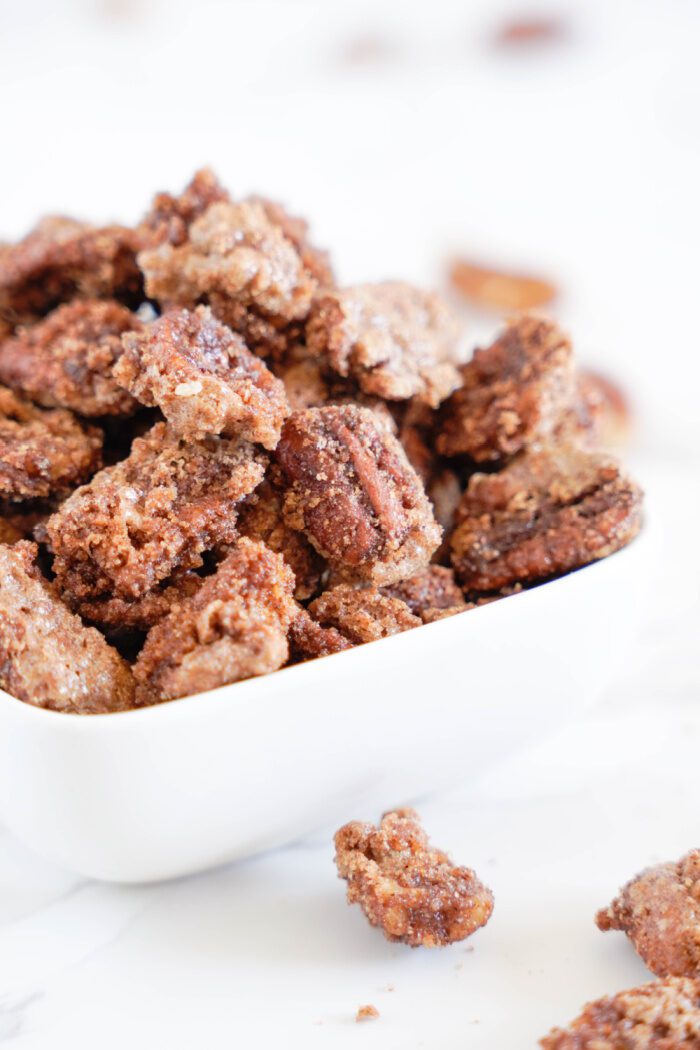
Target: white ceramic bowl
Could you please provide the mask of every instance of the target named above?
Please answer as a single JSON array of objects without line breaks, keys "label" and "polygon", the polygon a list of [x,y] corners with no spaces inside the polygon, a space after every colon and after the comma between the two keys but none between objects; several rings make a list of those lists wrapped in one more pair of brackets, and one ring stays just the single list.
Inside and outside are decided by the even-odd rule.
[{"label": "white ceramic bowl", "polygon": [[320,660],[160,706],[127,713],[86,717],[42,711],[0,692],[0,818],[21,841],[60,865],[98,879],[128,882],[157,880],[191,873],[292,840],[320,826],[378,812],[455,780],[476,774],[520,744],[578,716],[595,702],[628,655],[645,576],[646,536],[611,558],[529,591],[416,630]]}]

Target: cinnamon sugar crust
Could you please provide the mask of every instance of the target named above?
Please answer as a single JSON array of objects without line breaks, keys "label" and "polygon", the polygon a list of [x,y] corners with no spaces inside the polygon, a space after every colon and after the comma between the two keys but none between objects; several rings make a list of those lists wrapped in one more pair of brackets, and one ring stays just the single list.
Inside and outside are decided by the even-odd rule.
[{"label": "cinnamon sugar crust", "polygon": [[43,409],[22,398],[4,386],[0,386],[0,499],[18,501],[44,498],[55,495],[64,494],[91,476],[101,465],[102,436],[100,430],[80,424],[70,412],[58,409]]},{"label": "cinnamon sugar crust", "polygon": [[171,310],[141,332],[124,335],[124,353],[115,370],[116,379],[143,404],[159,407],[174,430],[185,437],[202,437],[207,434],[238,436],[274,449],[279,439],[283,420],[289,412],[284,386],[246,346],[241,337],[216,320],[208,308],[199,307],[192,311]]},{"label": "cinnamon sugar crust", "polygon": [[458,328],[445,303],[435,293],[426,293],[403,282],[357,285],[343,290],[327,290],[316,299],[307,326],[307,342],[310,350],[324,360],[343,377],[352,376],[365,393],[392,400],[404,400],[417,396],[435,408],[458,386],[459,376],[454,362],[459,334]]},{"label": "cinnamon sugar crust", "polygon": [[35,564],[37,549],[35,544],[22,541],[11,547],[0,543],[0,686],[18,699],[36,706],[69,713],[94,714],[126,710],[134,706],[134,683],[130,668],[95,629],[86,627],[58,599],[51,584],[42,577]]},{"label": "cinnamon sugar crust", "polygon": [[200,566],[202,552],[234,538],[237,506],[261,482],[267,461],[263,453],[247,442],[212,437],[199,441],[185,442],[164,424],[156,424],[145,437],[134,440],[129,457],[95,476],[91,483],[76,491],[46,525],[59,586],[66,599],[77,606],[83,601],[113,597],[131,600],[141,598],[174,573]]},{"label": "cinnamon sugar crust", "polygon": [[121,334],[138,331],[143,327],[137,316],[116,301],[86,299],[59,306],[40,322],[19,330],[15,337],[0,344],[0,380],[42,406],[64,408],[87,417],[130,415],[136,409],[136,402],[114,379],[114,367],[122,353]]},{"label": "cinnamon sugar crust", "polygon": [[435,444],[438,452],[446,456],[466,455],[478,463],[501,461],[550,437],[573,402],[574,382],[571,345],[567,336],[553,323],[542,318],[526,315],[512,322],[490,347],[475,350],[472,360],[461,368],[462,384],[442,408]]},{"label": "cinnamon sugar crust", "polygon": [[274,671],[286,662],[288,655],[287,631],[298,610],[293,598],[294,576],[282,557],[258,542],[242,538],[212,576],[206,578],[194,596],[185,600],[151,630],[134,667],[138,698],[161,701],[209,690],[223,685]]},{"label": "cinnamon sugar crust", "polygon": [[85,299],[105,298],[116,299],[129,305],[137,305],[143,299],[142,278],[136,263],[138,239],[134,231],[117,225],[98,228],[77,220],[60,216],[47,216],[24,239],[0,253],[0,317],[13,325],[30,322],[44,315],[58,305],[76,298]]},{"label": "cinnamon sugar crust", "polygon": [[633,539],[641,527],[642,492],[624,473],[612,457],[570,446],[544,449],[522,455],[499,473],[472,475],[458,511],[458,523],[451,541],[453,569],[462,587],[469,593],[497,592],[517,584],[535,583],[582,566],[617,551]]}]

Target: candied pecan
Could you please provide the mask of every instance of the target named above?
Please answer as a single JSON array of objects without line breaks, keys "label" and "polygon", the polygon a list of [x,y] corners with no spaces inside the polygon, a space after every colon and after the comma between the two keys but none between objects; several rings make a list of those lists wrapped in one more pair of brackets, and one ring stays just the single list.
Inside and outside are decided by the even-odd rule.
[{"label": "candied pecan", "polygon": [[510,324],[490,347],[476,350],[471,361],[462,367],[462,385],[442,407],[436,442],[437,451],[446,456],[466,454],[477,462],[499,461],[552,435],[573,400],[573,373],[571,343],[556,325],[541,318],[526,316]]},{"label": "candied pecan", "polygon": [[35,544],[22,541],[11,547],[0,544],[0,686],[18,699],[37,706],[65,712],[88,714],[124,710],[134,706],[134,683],[130,668],[95,629],[84,627],[79,618],[70,612],[55,595],[52,585],[42,578],[34,563],[37,551]]},{"label": "candied pecan", "polygon": [[339,876],[348,882],[347,897],[349,903],[359,903],[371,924],[382,928],[387,939],[415,946],[436,947],[465,939],[487,923],[493,910],[493,894],[478,879],[471,869],[454,866],[445,853],[431,847],[417,815],[412,809],[399,809],[384,815],[379,826],[356,821],[345,825],[335,834],[336,860]]},{"label": "candied pecan", "polygon": [[459,374],[453,362],[459,334],[456,324],[446,305],[436,294],[426,293],[402,282],[384,282],[328,291],[319,296],[313,305],[307,326],[307,342],[310,350],[329,363],[340,375],[354,377],[364,392],[393,400],[404,400],[417,396],[435,408],[459,385]]},{"label": "candied pecan", "polygon": [[355,646],[400,633],[420,625],[420,621],[401,597],[383,593],[374,587],[359,589],[347,584],[342,584],[325,592],[309,605],[308,612],[321,627],[336,630]]},{"label": "candied pecan", "polygon": [[18,390],[40,405],[69,409],[83,416],[129,415],[136,409],[136,402],[113,378],[113,368],[122,353],[121,333],[137,331],[142,327],[138,317],[119,303],[108,300],[78,300],[54,309],[46,318],[32,326],[19,330],[15,337],[0,344],[0,381]]},{"label": "candied pecan", "polygon": [[152,248],[165,242],[175,246],[182,245],[187,240],[190,225],[205,212],[210,205],[217,202],[230,200],[229,194],[219,183],[215,174],[209,169],[205,168],[197,171],[183,192],[177,198],[166,192],[158,193],[153,199],[150,210],[144,217],[138,229],[140,240],[144,247]]},{"label": "candied pecan", "polygon": [[644,870],[624,886],[619,895],[608,908],[597,912],[596,923],[601,930],[619,930],[627,934],[641,958],[654,974],[661,977],[674,976],[700,977],[700,850],[694,849],[677,862],[661,864]]},{"label": "candied pecan", "polygon": [[139,598],[129,599],[108,595],[98,598],[84,600],[73,604],[75,609],[84,619],[112,632],[147,631],[162,619],[178,604],[188,597],[194,595],[203,582],[202,577],[190,570],[175,573]]},{"label": "candied pecan", "polygon": [[471,302],[481,307],[507,311],[520,311],[547,305],[557,296],[557,289],[551,282],[540,278],[490,269],[462,260],[456,260],[450,269],[450,281],[454,289]]},{"label": "candied pecan", "polygon": [[142,597],[175,572],[199,566],[202,552],[235,537],[236,505],[261,482],[267,460],[251,443],[213,437],[186,443],[163,424],[156,424],[145,437],[134,441],[128,458],[100,472],[90,483],[74,493],[48,522],[47,531],[54,555],[54,570],[66,598],[72,603],[113,596],[132,600]]},{"label": "candied pecan", "polygon": [[327,559],[338,578],[388,584],[412,574],[428,563],[440,541],[441,531],[433,517],[427,497],[398,440],[386,430],[370,410],[353,405],[319,407],[294,414],[286,421],[276,455],[288,487],[285,498],[285,519],[292,528],[305,532],[316,549]]},{"label": "candied pecan", "polygon": [[146,699],[167,700],[215,688],[219,686],[273,671],[282,666],[288,658],[287,631],[298,610],[292,596],[294,577],[281,556],[271,551],[262,543],[242,538],[213,576],[206,578],[194,596],[185,600],[151,630],[134,667],[138,695]]},{"label": "candied pecan", "polygon": [[61,303],[76,298],[113,298],[135,305],[142,300],[142,279],[136,263],[137,238],[133,231],[121,226],[97,228],[76,220],[59,216],[50,216],[45,218],[19,243],[0,253],[0,316],[14,324],[28,322],[42,316]]},{"label": "candied pecan", "polygon": [[437,565],[430,565],[421,572],[412,577],[382,589],[383,594],[399,599],[406,604],[414,615],[420,618],[425,623],[464,611],[468,608],[461,590],[455,580],[453,570]]},{"label": "candied pecan", "polygon": [[116,379],[144,404],[159,407],[174,430],[186,437],[201,437],[207,434],[221,434],[227,437],[240,436],[273,449],[278,442],[283,421],[289,410],[282,382],[271,373],[262,361],[248,350],[240,336],[216,320],[208,307],[199,307],[193,312],[183,309],[170,311],[140,332],[126,334],[123,339],[124,352],[115,370]]},{"label": "candied pecan", "polygon": [[95,428],[81,425],[68,411],[57,409],[42,409],[21,398],[6,387],[0,386],[0,497],[14,501],[44,497],[68,491],[88,478],[100,467],[102,439],[101,432]]},{"label": "candied pecan", "polygon": [[543,1050],[683,1050],[700,1050],[700,981],[687,978],[670,978],[659,980],[589,1003],[567,1029],[555,1029],[539,1042]]},{"label": "candied pecan", "polygon": [[457,578],[467,592],[493,592],[518,583],[534,583],[572,570],[617,551],[633,539],[641,525],[642,492],[611,457],[570,446],[523,454],[499,473],[472,475],[458,512],[459,523],[452,537],[452,560]]},{"label": "candied pecan", "polygon": [[300,601],[311,598],[318,591],[325,564],[303,534],[290,528],[284,521],[281,495],[269,481],[265,481],[240,507],[237,527],[240,534],[264,542],[270,549],[282,555],[294,573],[296,582],[295,597]]},{"label": "candied pecan", "polygon": [[592,370],[579,370],[576,380],[575,412],[581,429],[588,434],[593,442],[605,448],[614,448],[625,444],[629,438],[632,419],[630,407],[623,390],[610,378]]},{"label": "candied pecan", "polygon": [[335,627],[324,627],[311,617],[307,611],[302,608],[290,626],[289,638],[291,658],[295,662],[321,657],[352,648],[355,644],[347,638]]},{"label": "candied pecan", "polygon": [[139,253],[139,263],[145,275],[147,294],[162,304],[191,307],[198,303],[207,303],[219,319],[244,336],[247,344],[263,354],[284,349],[293,342],[299,325],[307,316],[318,282],[305,264],[295,245],[269,218],[262,204],[252,201],[233,203],[222,201],[210,205],[189,227],[187,242],[177,246],[166,243]]}]

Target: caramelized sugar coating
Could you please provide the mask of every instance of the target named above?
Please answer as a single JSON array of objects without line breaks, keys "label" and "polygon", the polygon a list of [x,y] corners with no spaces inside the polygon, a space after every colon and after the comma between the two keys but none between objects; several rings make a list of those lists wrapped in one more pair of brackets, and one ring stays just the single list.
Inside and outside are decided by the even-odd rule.
[{"label": "caramelized sugar coating", "polygon": [[214,575],[206,578],[194,596],[174,607],[170,614],[151,630],[134,667],[138,696],[145,700],[166,700],[201,692],[234,682],[274,671],[283,665],[288,657],[287,631],[299,608],[293,600],[294,576],[284,559],[259,543],[242,537]]},{"label": "caramelized sugar coating", "polygon": [[546,306],[557,296],[557,288],[551,282],[542,278],[487,268],[465,260],[457,260],[451,265],[450,280],[454,289],[469,301],[482,308],[509,311],[520,311]]},{"label": "caramelized sugar coating", "polygon": [[500,461],[551,436],[573,401],[573,373],[571,344],[562,331],[552,322],[533,316],[524,316],[510,324],[490,347],[476,350],[471,361],[462,367],[462,385],[443,406],[436,441],[437,452],[447,456],[465,454],[478,463]]},{"label": "caramelized sugar coating", "polygon": [[70,612],[56,596],[51,585],[42,578],[34,563],[37,551],[35,544],[22,541],[11,547],[0,543],[0,686],[18,699],[37,706],[70,713],[91,714],[125,710],[134,706],[134,682],[130,668],[95,629],[84,627],[79,618]]},{"label": "caramelized sugar coating", "polygon": [[68,411],[42,409],[23,399],[7,388],[0,385],[0,498],[15,501],[47,497],[68,491],[88,478],[101,466],[102,433],[95,428],[83,426]]},{"label": "caramelized sugar coating", "polygon": [[349,903],[359,903],[371,924],[382,928],[387,939],[416,946],[437,947],[465,939],[487,923],[493,910],[493,894],[478,879],[471,869],[454,866],[447,855],[431,846],[415,812],[411,809],[399,809],[384,815],[379,826],[355,821],[344,826],[335,834],[336,860],[339,876],[348,881],[347,897]]},{"label": "caramelized sugar coating", "polygon": [[659,980],[589,1003],[567,1029],[555,1029],[539,1042],[543,1050],[683,1050],[700,1050],[700,981],[684,978],[670,978]]},{"label": "caramelized sugar coating", "polygon": [[453,570],[437,565],[430,565],[421,572],[410,578],[383,589],[383,593],[406,603],[412,613],[425,623],[464,611],[468,608],[461,589],[455,580]]},{"label": "caramelized sugar coating", "polygon": [[174,573],[199,566],[202,552],[235,538],[236,506],[261,483],[267,460],[251,443],[212,437],[186,443],[163,423],[155,425],[145,437],[134,440],[129,457],[95,476],[90,484],[74,492],[47,524],[47,533],[55,558],[53,567],[63,594],[75,606],[86,600],[114,597],[132,600],[141,598]]},{"label": "caramelized sugar coating", "polygon": [[601,930],[619,930],[627,934],[638,953],[650,970],[659,977],[675,976],[700,977],[700,850],[694,849],[676,862],[661,864],[643,871],[625,885],[611,905],[597,914],[596,923]]},{"label": "caramelized sugar coating", "polygon": [[446,305],[438,295],[421,291],[403,282],[386,282],[326,291],[316,299],[307,326],[307,346],[342,376],[352,376],[365,393],[392,400],[403,400],[418,396],[435,408],[459,385],[459,374],[453,362],[457,347],[458,329]]},{"label": "caramelized sugar coating", "polygon": [[611,457],[572,447],[549,448],[522,455],[499,473],[472,475],[458,512],[459,523],[452,537],[452,562],[460,584],[468,592],[495,592],[518,583],[533,583],[572,570],[617,551],[633,539],[641,525],[642,493]]},{"label": "caramelized sugar coating", "polygon": [[183,309],[170,311],[139,332],[127,334],[123,340],[124,352],[115,370],[115,376],[139,401],[149,406],[158,406],[174,430],[185,437],[202,437],[207,434],[221,434],[227,437],[239,436],[273,449],[278,442],[283,421],[289,411],[283,384],[271,373],[260,359],[249,351],[240,336],[214,318],[208,307],[198,307],[193,312]]},{"label": "caramelized sugar coating", "polygon": [[274,373],[283,383],[290,408],[294,412],[325,405],[332,399],[331,384],[320,360],[309,355],[307,348],[301,344],[292,348],[278,361],[273,362],[271,366]]},{"label": "caramelized sugar coating", "polygon": [[264,542],[270,549],[282,555],[295,575],[295,597],[300,601],[307,600],[318,592],[325,567],[324,562],[303,534],[290,528],[284,520],[282,495],[267,479],[240,507],[237,529],[241,535]]},{"label": "caramelized sugar coating", "polygon": [[346,584],[342,584],[325,592],[310,604],[308,611],[315,621],[323,627],[336,629],[355,646],[400,633],[418,626],[421,622],[401,598],[386,594],[373,587],[360,589]]},{"label": "caramelized sugar coating", "polygon": [[428,499],[398,440],[386,430],[370,410],[349,404],[327,406],[293,414],[286,422],[276,454],[286,486],[284,516],[290,527],[304,532],[317,551],[325,558],[339,579],[389,584],[413,574],[427,564],[440,542],[441,530],[434,520]]},{"label": "caramelized sugar coating", "polygon": [[73,219],[57,216],[50,216],[43,219],[22,241],[0,253],[0,316],[14,324],[30,322],[44,315],[61,303],[74,299],[112,298],[137,306],[142,298],[142,279],[136,263],[137,238],[134,232],[118,225],[98,228]]},{"label": "caramelized sugar coating", "polygon": [[204,168],[197,171],[190,182],[179,196],[173,196],[166,192],[158,193],[153,199],[150,210],[144,217],[139,227],[139,239],[143,246],[151,248],[163,243],[179,246],[187,242],[190,225],[205,212],[212,203],[230,200],[229,194],[220,184],[211,169]]},{"label": "caramelized sugar coating", "polygon": [[166,616],[174,606],[196,593],[202,583],[202,578],[193,570],[176,572],[139,598],[131,599],[114,596],[87,599],[71,604],[83,619],[99,626],[116,637],[126,632],[147,631]]},{"label": "caramelized sugar coating", "polygon": [[354,647],[354,643],[347,638],[335,627],[325,627],[312,618],[306,609],[300,608],[298,614],[291,624],[289,633],[290,653],[292,662],[298,662],[330,655]]},{"label": "caramelized sugar coating", "polygon": [[130,415],[136,408],[135,400],[114,380],[114,367],[122,353],[122,333],[137,332],[143,327],[137,316],[116,301],[87,299],[75,301],[58,307],[43,320],[19,331],[16,337],[0,344],[0,380],[43,406],[65,408],[87,417]]},{"label": "caramelized sugar coating", "polygon": [[263,205],[255,200],[236,203],[220,201],[211,205],[189,227],[188,240],[179,246],[166,243],[139,253],[139,263],[145,276],[147,294],[162,304],[192,307],[199,302],[208,304],[219,319],[244,337],[247,344],[262,354],[282,351],[307,315],[318,283],[294,244],[280,226],[271,221]]}]

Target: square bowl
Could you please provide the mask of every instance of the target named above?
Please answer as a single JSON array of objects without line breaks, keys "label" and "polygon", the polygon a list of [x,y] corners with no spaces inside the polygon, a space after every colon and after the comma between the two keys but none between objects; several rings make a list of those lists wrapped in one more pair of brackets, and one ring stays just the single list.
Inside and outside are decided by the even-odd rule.
[{"label": "square bowl", "polygon": [[581,715],[596,702],[629,656],[646,578],[647,536],[643,535],[613,556],[543,585],[419,629],[260,677],[150,708],[100,716],[79,716],[37,709],[0,691],[0,819],[23,843],[59,865],[88,876],[117,882],[144,882],[185,875],[291,841],[319,827],[388,808],[457,780],[473,777],[523,743]]}]

